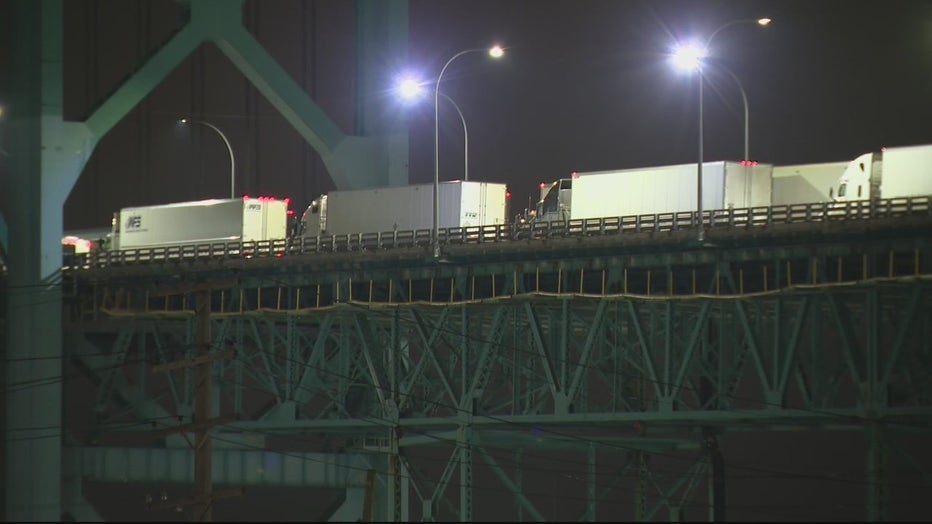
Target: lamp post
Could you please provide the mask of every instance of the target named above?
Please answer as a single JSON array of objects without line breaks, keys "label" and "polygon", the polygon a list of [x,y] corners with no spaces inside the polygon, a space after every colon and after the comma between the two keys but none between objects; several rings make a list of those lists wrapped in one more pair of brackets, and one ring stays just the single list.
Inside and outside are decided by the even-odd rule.
[{"label": "lamp post", "polygon": [[744,110],[744,159],[746,163],[750,161],[749,154],[749,109],[747,96],[742,84],[736,75],[730,70],[723,66],[717,65],[732,77],[735,81],[741,94]]},{"label": "lamp post", "polygon": [[[768,26],[771,22],[771,18],[762,18],[758,19],[744,19],[736,20],[723,24],[713,31],[701,46],[693,44],[681,47],[676,50],[673,57],[675,65],[681,69],[697,72],[699,106],[698,117],[698,151],[697,174],[697,205],[698,227],[698,241],[702,242],[704,238],[704,226],[702,196],[702,176],[704,147],[703,138],[703,85],[704,81],[702,68],[703,60],[714,37],[727,27],[743,23],[755,23],[763,27]],[[749,150],[748,145],[748,107],[746,94],[738,78],[729,70],[725,69],[734,79],[739,86],[744,104],[745,116],[745,143],[744,160],[748,161]]]},{"label": "lamp post", "polygon": [[435,126],[434,133],[434,156],[435,164],[433,188],[433,195],[434,199],[433,208],[433,230],[432,234],[433,254],[434,258],[439,258],[440,254],[439,231],[439,96],[440,94],[439,89],[443,74],[447,68],[456,58],[472,52],[487,51],[491,57],[496,58],[503,56],[504,52],[503,48],[499,46],[495,46],[489,49],[481,48],[476,48],[464,50],[452,56],[445,64],[442,68],[437,78],[434,91]]},{"label": "lamp post", "polygon": [[178,121],[182,124],[186,124],[190,123],[203,125],[210,128],[218,134],[227,147],[230,159],[230,199],[235,198],[235,161],[233,151],[230,142],[222,131],[214,125],[205,121],[186,118],[183,118]]},{"label": "lamp post", "polygon": [[463,127],[464,135],[464,180],[468,181],[468,132],[465,119],[461,110],[454,100],[444,93],[439,93],[442,96],[453,105],[459,116]]},{"label": "lamp post", "polygon": [[[746,93],[741,82],[733,72],[718,63],[716,66],[721,68],[733,78],[738,86],[741,93],[744,107],[745,128],[744,131],[744,159],[746,162],[750,160],[749,155],[749,115],[747,98]],[[754,23],[762,27],[768,27],[773,20],[767,17],[763,17],[758,19],[739,19],[728,22],[720,26],[709,35],[704,44],[704,49],[708,50],[714,37],[724,29],[739,24]]]}]

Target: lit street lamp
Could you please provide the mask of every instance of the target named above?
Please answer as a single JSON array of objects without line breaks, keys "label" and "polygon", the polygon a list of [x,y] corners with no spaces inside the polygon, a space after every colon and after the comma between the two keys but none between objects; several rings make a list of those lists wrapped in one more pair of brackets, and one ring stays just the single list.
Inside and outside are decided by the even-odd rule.
[{"label": "lit street lamp", "polygon": [[[464,180],[468,181],[468,131],[465,119],[461,110],[454,100],[444,93],[441,92],[440,95],[452,104],[460,118],[462,124],[464,135]],[[412,79],[404,79],[399,84],[397,89],[403,98],[407,100],[415,99],[422,94],[423,90],[420,83]]]},{"label": "lit street lamp", "polygon": [[[703,60],[707,55],[709,46],[715,36],[721,31],[727,27],[742,23],[755,23],[763,27],[771,23],[771,18],[761,18],[756,20],[746,19],[732,21],[722,25],[712,32],[702,45],[692,44],[678,47],[675,51],[672,58],[675,66],[682,70],[693,71],[697,72],[699,98],[698,125],[698,149],[697,176],[697,204],[698,226],[698,239],[701,243],[704,239],[704,229],[702,195],[702,176],[704,147],[703,142],[703,85],[704,81],[702,69],[703,65]],[[744,160],[749,161],[748,134],[748,126],[749,122],[747,98],[743,87],[737,76],[720,65],[737,83],[741,92],[745,111],[745,143]]]},{"label": "lit street lamp", "polygon": [[184,118],[183,118],[178,121],[182,124],[186,124],[190,123],[195,124],[200,124],[210,128],[218,134],[227,147],[230,159],[230,197],[231,199],[235,198],[235,161],[233,151],[230,142],[221,130],[214,125],[206,121]]},{"label": "lit street lamp", "polygon": [[487,51],[492,58],[500,58],[504,53],[503,47],[495,46],[489,49],[481,48],[469,49],[461,51],[450,58],[445,64],[441,70],[437,78],[434,91],[435,126],[434,133],[434,153],[435,167],[433,189],[434,202],[433,207],[433,233],[432,237],[433,251],[433,256],[438,259],[440,255],[439,230],[439,112],[438,108],[439,104],[439,89],[442,77],[448,66],[457,58],[468,53],[480,51]]},{"label": "lit street lamp", "polygon": [[444,93],[439,93],[442,96],[452,104],[459,116],[463,127],[464,135],[464,180],[468,181],[468,132],[465,119],[459,107],[454,100]]}]

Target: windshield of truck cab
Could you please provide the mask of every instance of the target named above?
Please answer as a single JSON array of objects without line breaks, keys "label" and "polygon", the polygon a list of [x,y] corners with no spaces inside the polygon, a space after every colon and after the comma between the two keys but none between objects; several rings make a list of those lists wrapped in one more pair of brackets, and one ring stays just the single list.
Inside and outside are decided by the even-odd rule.
[{"label": "windshield of truck cab", "polygon": [[567,189],[571,187],[571,180],[561,180],[554,183],[542,201],[538,204],[538,216],[542,216],[551,213],[555,213],[559,211],[559,196],[562,189]]}]

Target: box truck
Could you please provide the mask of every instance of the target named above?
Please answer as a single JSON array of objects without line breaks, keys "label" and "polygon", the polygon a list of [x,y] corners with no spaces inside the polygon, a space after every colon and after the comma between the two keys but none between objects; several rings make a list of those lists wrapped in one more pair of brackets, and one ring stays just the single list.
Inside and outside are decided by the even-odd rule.
[{"label": "box truck", "polygon": [[[426,229],[432,229],[434,204],[433,183],[404,186],[351,190],[337,190],[321,196],[310,204],[300,219],[298,235],[305,236],[333,235]],[[439,201],[439,228],[496,225],[506,223],[508,192],[505,184],[476,181],[447,181],[438,183]]]},{"label": "box truck", "polygon": [[884,148],[879,151],[863,154],[852,160],[837,181],[832,191],[832,196],[835,201],[869,200],[932,195],[932,145],[916,145]]},{"label": "box truck", "polygon": [[113,214],[109,249],[116,250],[140,249],[192,244],[257,241],[284,239],[288,236],[288,199],[278,199],[270,197],[244,197],[240,199],[216,199],[124,208]]},{"label": "box truck", "polygon": [[[553,221],[690,211],[697,211],[697,164],[692,164],[676,165],[608,171],[574,173],[570,178],[560,179],[548,185],[541,184],[542,197],[537,206],[536,220]],[[704,210],[765,206],[771,205],[773,165],[727,161],[703,162],[702,204]]]}]

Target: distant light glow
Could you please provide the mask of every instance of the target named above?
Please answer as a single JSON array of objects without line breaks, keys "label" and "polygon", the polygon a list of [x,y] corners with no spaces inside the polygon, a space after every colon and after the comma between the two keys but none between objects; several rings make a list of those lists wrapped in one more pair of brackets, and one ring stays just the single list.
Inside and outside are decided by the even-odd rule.
[{"label": "distant light glow", "polygon": [[405,77],[398,82],[397,89],[401,97],[406,100],[412,100],[421,95],[424,91],[422,83],[411,77]]},{"label": "distant light glow", "polygon": [[757,23],[761,26],[768,26],[772,21],[772,19],[767,17],[763,17],[763,18],[758,19]]},{"label": "distant light glow", "polygon": [[685,45],[679,45],[675,48],[672,56],[672,60],[675,67],[683,71],[695,71],[700,68],[702,60],[707,54],[705,49],[701,46],[693,42]]},{"label": "distant light glow", "polygon": [[501,46],[497,45],[489,49],[489,55],[494,58],[499,58],[503,56],[504,54],[504,50]]},{"label": "distant light glow", "polygon": [[571,173],[571,178],[575,179],[579,177],[579,176],[578,172],[575,171]]}]

